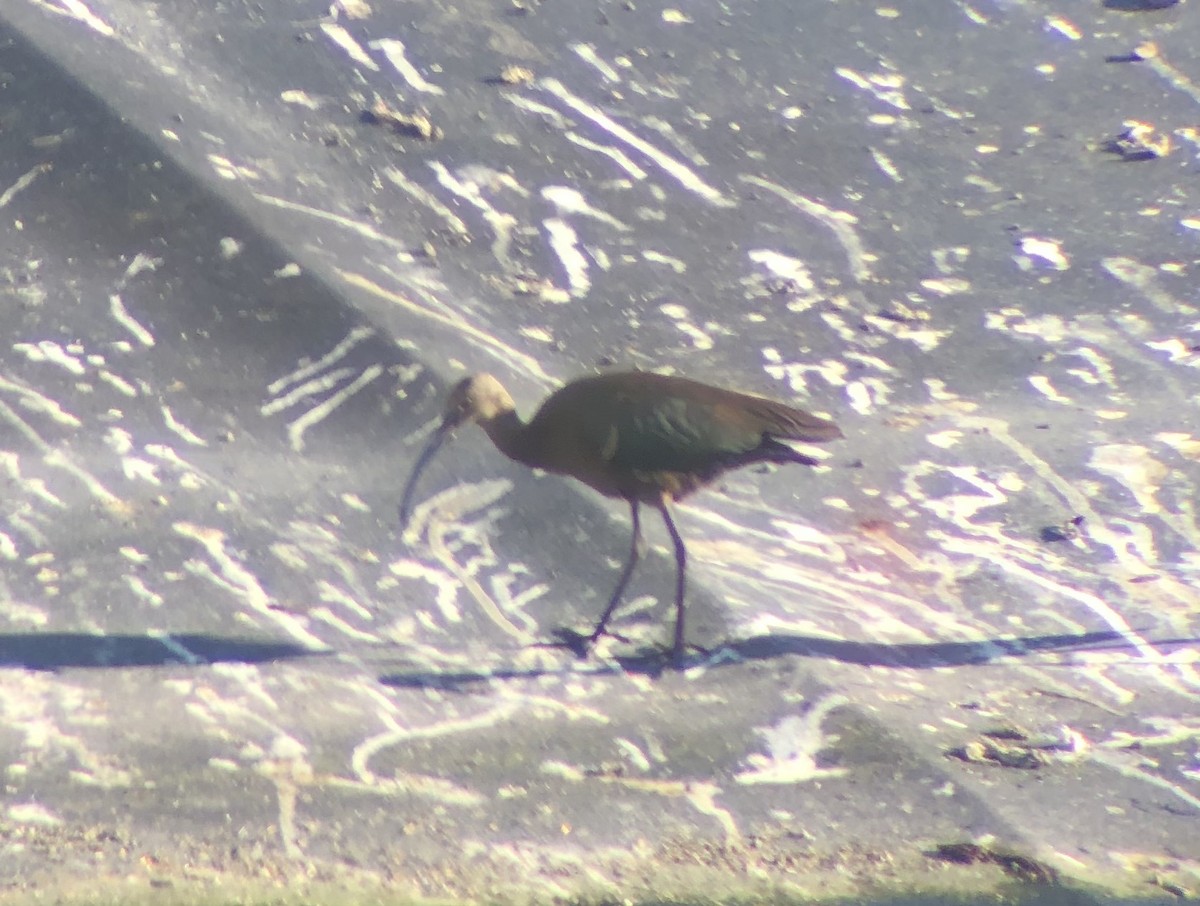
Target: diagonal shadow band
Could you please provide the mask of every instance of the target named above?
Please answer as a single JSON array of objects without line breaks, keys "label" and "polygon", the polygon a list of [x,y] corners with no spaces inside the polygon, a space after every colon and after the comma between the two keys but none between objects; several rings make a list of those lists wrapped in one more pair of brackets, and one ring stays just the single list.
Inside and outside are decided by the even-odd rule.
[{"label": "diagonal shadow band", "polygon": [[[756,636],[716,647],[711,654],[689,656],[684,666],[704,664],[711,669],[749,660],[766,660],[788,655],[798,655],[856,665],[919,669],[961,666],[984,666],[998,659],[1028,657],[1038,654],[1133,650],[1121,634],[1113,631],[1097,631],[1073,634],[1054,634],[978,641],[886,644],[783,634]],[[429,687],[452,691],[468,692],[489,681],[533,678],[556,674],[599,674],[620,671],[655,677],[672,668],[670,661],[659,648],[648,648],[603,661],[579,661],[563,669],[490,669],[463,672],[395,671],[379,676],[382,684],[395,687]],[[1155,640],[1157,647],[1196,643],[1194,639]],[[570,633],[560,633],[557,647],[573,648]]]},{"label": "diagonal shadow band", "polygon": [[[337,656],[338,651],[310,649],[293,643],[199,634],[101,634],[74,632],[0,633],[0,666],[49,671],[73,668],[115,668],[228,663],[266,663],[303,658]],[[929,669],[938,667],[985,665],[999,658],[1015,658],[1047,653],[1117,651],[1130,647],[1120,634],[1108,631],[959,642],[883,644],[783,634],[757,636],[716,647],[713,653],[692,656],[688,663],[706,663],[710,670],[740,661],[773,659],[790,654],[865,666]],[[410,672],[389,672],[379,677],[382,684],[397,687],[434,687],[453,690],[493,680],[532,678],[562,673],[607,673],[617,670],[657,677],[671,667],[662,650],[648,647],[604,661],[577,661],[562,669],[507,669],[500,667],[468,672],[438,672],[418,669]],[[1153,642],[1158,647],[1195,643],[1194,639],[1170,639]],[[568,639],[551,647],[571,647]]]},{"label": "diagonal shadow band", "polygon": [[108,668],[165,666],[175,664],[260,663],[331,654],[327,651],[314,650],[290,643],[199,634],[143,635],[121,634],[106,635],[74,632],[0,633],[0,666],[49,671],[72,668]]}]

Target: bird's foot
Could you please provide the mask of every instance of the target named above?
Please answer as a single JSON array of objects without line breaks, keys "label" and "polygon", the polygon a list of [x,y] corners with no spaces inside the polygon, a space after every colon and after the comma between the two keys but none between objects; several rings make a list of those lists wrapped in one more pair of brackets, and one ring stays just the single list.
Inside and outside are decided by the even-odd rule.
[{"label": "bird's foot", "polygon": [[600,629],[589,634],[585,635],[572,629],[563,627],[553,631],[556,642],[538,643],[539,647],[551,647],[566,648],[581,659],[587,659],[592,648],[601,637],[608,636],[622,643],[629,644],[631,640],[624,636],[606,629]]},{"label": "bird's foot", "polygon": [[630,644],[632,640],[627,637],[604,627],[597,627],[590,635],[586,637],[586,641],[589,646],[594,645],[599,641],[599,639],[606,636],[624,644]]},{"label": "bird's foot", "polygon": [[692,651],[704,658],[711,657],[712,650],[691,642],[683,644],[677,643],[670,647],[665,645],[655,646],[661,653],[664,659],[669,661],[676,669],[682,669],[688,665],[688,651]]}]

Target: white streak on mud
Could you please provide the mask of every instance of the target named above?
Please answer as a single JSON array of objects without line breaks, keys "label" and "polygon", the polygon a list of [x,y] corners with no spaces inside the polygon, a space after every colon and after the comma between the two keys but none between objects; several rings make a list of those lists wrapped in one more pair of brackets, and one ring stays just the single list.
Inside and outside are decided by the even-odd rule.
[{"label": "white streak on mud", "polygon": [[403,42],[397,39],[378,39],[368,43],[369,48],[381,51],[395,70],[400,74],[411,87],[418,91],[435,95],[441,95],[445,93],[443,89],[427,81],[412,63],[407,59]]},{"label": "white streak on mud", "polygon": [[707,183],[685,164],[634,133],[611,118],[599,108],[574,95],[558,79],[544,78],[537,83],[539,87],[552,95],[577,114],[587,119],[600,129],[647,157],[682,186],[712,204],[722,207],[733,207],[737,202]]}]

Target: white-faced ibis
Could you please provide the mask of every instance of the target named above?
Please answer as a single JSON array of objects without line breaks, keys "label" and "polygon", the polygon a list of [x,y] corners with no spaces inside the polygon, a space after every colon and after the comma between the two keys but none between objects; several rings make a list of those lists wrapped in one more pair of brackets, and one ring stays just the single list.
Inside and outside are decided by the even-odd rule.
[{"label": "white-faced ibis", "polygon": [[458,426],[475,421],[504,455],[527,466],[574,477],[603,494],[629,502],[633,530],[629,554],[614,590],[587,644],[603,635],[640,556],[640,504],[657,507],[673,540],[677,569],[675,604],[676,617],[673,656],[680,661],[685,645],[685,546],[672,517],[670,505],[731,469],[762,462],[816,464],[816,460],[779,442],[778,438],[810,442],[830,441],[844,436],[835,423],[782,403],[681,378],[644,372],[624,372],[579,378],[549,396],[529,423],[522,422],[509,393],[495,377],[483,373],[464,379],[451,391],[441,424],[418,459],[403,495],[401,521],[406,523],[416,480],[443,442]]}]

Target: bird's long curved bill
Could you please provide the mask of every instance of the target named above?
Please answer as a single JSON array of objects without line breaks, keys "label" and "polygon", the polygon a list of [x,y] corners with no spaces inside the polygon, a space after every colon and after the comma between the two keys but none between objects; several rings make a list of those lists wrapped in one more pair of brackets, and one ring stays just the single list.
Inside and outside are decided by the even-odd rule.
[{"label": "bird's long curved bill", "polygon": [[453,424],[443,423],[433,434],[419,455],[403,490],[399,511],[400,527],[402,531],[406,527],[410,517],[417,484],[422,473],[446,441],[453,433]]}]

